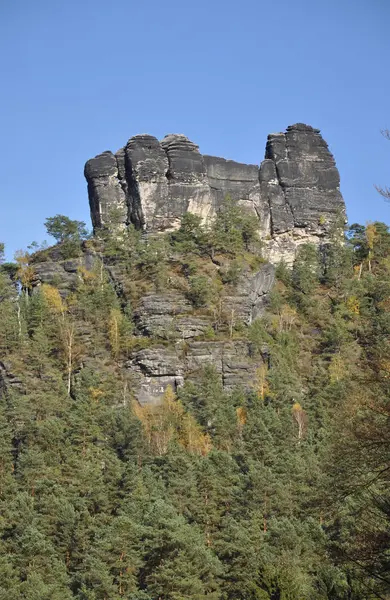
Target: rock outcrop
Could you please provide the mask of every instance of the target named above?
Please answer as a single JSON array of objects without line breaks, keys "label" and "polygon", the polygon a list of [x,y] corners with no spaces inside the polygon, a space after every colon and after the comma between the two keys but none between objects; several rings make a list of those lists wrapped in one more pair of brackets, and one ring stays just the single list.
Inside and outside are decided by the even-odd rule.
[{"label": "rock outcrop", "polygon": [[63,260],[59,257],[54,256],[50,256],[49,260],[39,261],[39,254],[36,259],[32,264],[34,274],[34,278],[32,282],[34,288],[38,287],[42,284],[48,284],[57,287],[61,295],[65,297],[75,290],[82,280],[80,271],[85,270],[92,270],[95,260],[95,255],[84,249],[83,254],[78,258]]},{"label": "rock outcrop", "polygon": [[340,180],[335,161],[318,129],[302,124],[297,124],[287,128],[286,133],[269,135],[267,143],[265,158],[260,167],[260,177],[262,196],[268,199],[271,217],[271,239],[268,245],[269,259],[274,262],[283,257],[287,262],[291,262],[290,256],[294,257],[294,250],[299,243],[311,242],[318,243],[325,241],[331,226],[339,216],[345,216],[345,205],[339,189]]},{"label": "rock outcrop", "polygon": [[320,244],[327,239],[330,227],[338,216],[344,214],[345,208],[339,187],[339,174],[333,157],[319,130],[303,124],[296,124],[287,128],[286,133],[269,134],[264,159],[260,166],[243,164],[221,158],[201,155],[197,146],[183,135],[167,135],[161,142],[151,135],[138,135],[130,139],[126,146],[114,154],[107,151],[88,161],[85,167],[92,221],[95,229],[104,226],[133,224],[147,233],[161,232],[177,228],[184,213],[189,211],[199,215],[206,221],[212,218],[228,196],[258,216],[260,233],[265,243],[265,252],[271,262],[276,263],[283,259],[288,263],[292,262],[298,245],[307,241]]},{"label": "rock outcrop", "polygon": [[141,350],[135,353],[131,360],[126,362],[125,369],[137,399],[142,405],[158,403],[169,385],[175,391],[183,384],[185,379],[196,381],[204,368],[209,365],[213,366],[216,372],[220,377],[222,385],[227,392],[238,388],[251,389],[255,387],[257,370],[263,362],[262,358],[255,358],[251,356],[250,345],[244,341],[203,341],[199,340],[187,342],[184,346],[179,342],[170,347],[160,346]]},{"label": "rock outcrop", "polygon": [[[267,355],[252,354],[251,345],[241,332],[265,311],[274,280],[276,264],[282,259],[291,264],[300,243],[311,242],[320,245],[327,242],[332,224],[344,213],[344,204],[339,188],[339,176],[334,159],[318,130],[303,124],[297,124],[287,128],[285,133],[273,134],[268,137],[264,159],[260,166],[243,164],[221,158],[202,155],[196,145],[183,135],[167,135],[161,142],[151,135],[137,135],[115,154],[108,151],[88,161],[85,167],[92,221],[95,230],[105,227],[116,231],[131,225],[151,236],[178,228],[182,215],[188,211],[200,215],[205,222],[213,218],[228,196],[256,216],[267,260],[255,270],[249,263],[243,266],[234,283],[224,283],[213,306],[194,307],[184,280],[179,284],[169,277],[162,287],[147,287],[133,299],[134,288],[126,270],[126,264],[86,243],[81,246],[79,258],[64,260],[60,245],[36,255],[33,266],[35,275],[33,286],[48,284],[56,286],[64,299],[76,291],[88,271],[105,272],[124,309],[132,306],[133,350],[115,366],[124,382],[128,382],[140,404],[152,404],[160,401],[168,386],[177,389],[187,379],[196,381],[206,365],[213,364],[226,391],[240,387],[251,388],[255,387],[259,368],[267,359]],[[88,321],[80,321],[76,335],[84,347],[89,347],[91,369],[97,361],[109,360],[108,349],[97,344],[92,348],[93,331]],[[0,364],[0,392],[20,383],[13,375],[10,365]],[[223,272],[224,263],[210,262],[212,268]],[[175,277],[178,256],[169,258]]]},{"label": "rock outcrop", "polygon": [[[256,379],[256,371],[262,363],[261,357],[252,357],[250,343],[244,339],[220,339],[215,335],[216,321],[229,322],[232,328],[239,324],[248,325],[264,312],[276,272],[272,264],[265,263],[256,271],[244,269],[235,285],[225,285],[221,293],[217,314],[207,308],[196,310],[183,291],[174,290],[150,291],[142,294],[133,312],[134,337],[138,342],[128,358],[119,365],[124,381],[128,381],[135,396],[141,404],[159,403],[168,386],[175,390],[187,379],[196,381],[205,365],[213,365],[225,389],[232,390],[238,387],[254,388]],[[108,262],[103,255],[94,253],[87,245],[82,247],[81,257],[63,260],[58,246],[53,247],[44,257],[37,254],[33,263],[34,275],[33,286],[35,290],[42,284],[55,285],[64,299],[75,292],[83,282],[83,278],[88,271],[105,272],[118,297],[125,306],[128,302],[125,289],[126,277],[119,265],[113,264],[112,256]],[[90,324],[80,319],[77,326],[77,339],[90,353],[83,358],[83,365],[94,369],[97,361],[108,359],[104,347],[92,346],[93,332]],[[0,364],[0,393],[20,383],[12,374],[12,369]]]}]

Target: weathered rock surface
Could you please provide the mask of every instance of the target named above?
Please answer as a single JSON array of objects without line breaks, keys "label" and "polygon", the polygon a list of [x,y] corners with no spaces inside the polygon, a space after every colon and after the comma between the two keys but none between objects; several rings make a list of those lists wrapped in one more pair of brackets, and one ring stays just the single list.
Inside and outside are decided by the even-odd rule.
[{"label": "weathered rock surface", "polygon": [[181,294],[172,292],[161,294],[154,293],[145,295],[141,300],[140,304],[137,308],[135,316],[138,331],[144,335],[169,340],[194,338],[203,334],[211,324],[210,320],[205,317],[192,315],[193,308],[190,302]]},{"label": "weathered rock surface", "polygon": [[229,197],[244,207],[258,217],[259,221],[259,228],[263,236],[267,235],[269,231],[270,221],[270,215],[269,204],[262,199],[259,178],[259,169],[257,165],[251,165],[240,163],[231,160],[205,155],[204,159],[207,171],[208,180],[210,188],[209,201],[211,216],[222,206],[226,197]]},{"label": "weathered rock surface", "polygon": [[169,385],[175,390],[184,383],[184,378],[183,363],[180,359],[178,354],[174,348],[169,348],[163,347],[152,348],[141,350],[134,355],[133,358],[126,363],[126,368],[133,376],[133,382],[137,399],[142,404],[153,404],[158,403]]},{"label": "weathered rock surface", "polygon": [[345,205],[339,189],[340,180],[335,161],[318,129],[302,124],[297,124],[287,128],[286,133],[268,135],[265,159],[260,168],[260,179],[263,196],[268,198],[271,212],[271,233],[272,239],[268,245],[270,260],[274,262],[283,258],[288,264],[294,259],[295,249],[299,244],[307,242],[319,244],[325,241],[331,224],[345,213]]},{"label": "weathered rock surface", "polygon": [[148,135],[137,135],[129,140],[124,151],[125,155],[124,167],[126,171],[122,178],[126,180],[127,191],[128,221],[137,227],[151,231],[164,230],[169,224],[168,182],[167,178],[168,166],[168,159],[160,143],[155,137]]},{"label": "weathered rock surface", "polygon": [[128,217],[128,205],[126,191],[121,184],[123,173],[123,164],[121,173],[119,174],[118,159],[111,151],[107,151],[86,162],[84,173],[88,183],[88,193],[90,204],[92,219],[94,227],[101,227],[114,219],[126,225]]},{"label": "weathered rock surface", "polygon": [[169,384],[174,391],[183,384],[185,378],[196,381],[201,371],[208,365],[212,365],[220,376],[224,388],[229,391],[239,388],[253,389],[256,378],[256,371],[262,361],[258,357],[256,360],[251,357],[249,344],[244,341],[191,341],[184,346],[178,343],[169,348],[163,346],[150,348],[138,351],[125,365],[126,370],[132,382],[136,397],[141,404],[152,404],[159,403]]},{"label": "weathered rock surface", "polygon": [[64,260],[50,260],[42,262],[35,262],[32,264],[34,272],[33,286],[37,287],[42,284],[47,284],[52,285],[58,288],[62,296],[66,296],[77,287],[81,280],[80,269],[92,270],[96,257],[92,254],[85,252],[80,258]]},{"label": "weathered rock surface", "polygon": [[237,284],[231,294],[223,296],[223,309],[227,315],[234,323],[238,321],[248,325],[255,319],[263,314],[267,301],[267,296],[273,285],[275,277],[275,268],[271,263],[264,264],[255,274],[248,270],[242,274]]},{"label": "weathered rock surface", "polygon": [[126,146],[115,154],[106,152],[87,162],[85,168],[93,228],[113,225],[113,213],[116,220],[125,225],[130,223],[147,232],[160,232],[177,228],[184,213],[189,211],[199,215],[206,221],[214,216],[228,195],[259,218],[259,230],[265,243],[265,254],[271,262],[276,263],[283,259],[289,264],[293,261],[297,247],[304,242],[320,244],[326,241],[331,225],[345,209],[339,186],[339,175],[334,159],[318,129],[302,124],[296,124],[287,128],[286,133],[269,134],[264,159],[260,166],[243,164],[221,158],[201,155],[197,146],[182,134],[170,134],[160,142],[151,135],[138,135],[130,139]]},{"label": "weathered rock surface", "polygon": [[203,157],[200,153],[198,146],[183,135],[170,134],[163,139],[161,144],[168,157],[169,168],[167,174],[168,184],[168,202],[171,215],[170,229],[176,229],[180,224],[180,218],[187,211],[200,215],[206,219],[212,209],[210,205],[210,190]]},{"label": "weathered rock surface", "polygon": [[259,359],[253,360],[250,354],[250,347],[248,343],[244,341],[195,341],[188,344],[185,360],[185,370],[189,379],[196,379],[202,369],[207,365],[212,364],[216,371],[220,374],[222,383],[226,390],[232,390],[239,387],[249,388],[253,388],[255,382],[256,370],[259,366]]}]

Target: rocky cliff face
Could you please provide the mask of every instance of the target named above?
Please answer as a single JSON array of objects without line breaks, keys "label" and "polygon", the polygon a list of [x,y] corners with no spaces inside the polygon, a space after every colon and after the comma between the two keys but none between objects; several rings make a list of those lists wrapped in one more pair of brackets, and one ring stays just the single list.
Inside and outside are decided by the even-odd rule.
[{"label": "rocky cliff face", "polygon": [[298,245],[307,242],[320,244],[326,240],[331,226],[337,217],[346,211],[339,187],[339,174],[333,157],[319,130],[303,124],[296,124],[287,128],[285,133],[272,134],[268,136],[264,161],[258,166],[239,163],[221,158],[201,155],[197,146],[183,135],[168,135],[160,142],[151,135],[138,135],[130,139],[126,146],[116,153],[105,152],[88,161],[85,168],[93,227],[111,226],[115,222],[125,226],[131,223],[148,233],[161,232],[178,228],[181,216],[187,211],[200,215],[205,220],[211,219],[228,195],[255,214],[259,221],[259,230],[265,243],[267,258],[275,264],[283,258],[288,263],[292,262]]},{"label": "rocky cliff face", "polygon": [[[197,267],[220,283],[218,295],[200,310],[193,305],[185,291],[186,280],[179,268],[180,259],[173,254],[166,259],[167,276],[161,287],[150,283],[134,298],[134,281],[130,280],[126,260],[112,253],[108,255],[92,242],[83,244],[78,257],[63,261],[59,247],[53,247],[43,258],[38,254],[34,262],[35,288],[44,283],[55,286],[63,298],[76,294],[86,272],[98,272],[101,280],[106,279],[115,292],[123,309],[131,307],[133,350],[117,362],[118,373],[142,404],[159,402],[169,384],[175,390],[187,379],[196,379],[205,365],[212,364],[221,378],[222,385],[229,390],[239,387],[254,388],[261,364],[267,360],[267,350],[261,355],[253,353],[248,338],[241,333],[255,319],[263,314],[274,279],[274,264],[283,259],[291,265],[298,245],[305,242],[320,244],[327,241],[330,228],[339,214],[344,212],[344,204],[339,189],[339,176],[333,157],[319,131],[302,123],[287,128],[287,132],[269,135],[264,159],[260,167],[200,154],[198,147],[182,135],[168,135],[161,142],[149,135],[136,135],[117,153],[106,152],[88,161],[85,167],[92,221],[95,230],[104,227],[115,230],[132,224],[149,235],[142,236],[141,244],[145,244],[158,233],[176,229],[187,210],[201,216],[206,222],[214,217],[228,196],[257,216],[267,261],[254,267],[244,262],[235,284],[223,282],[219,274],[224,265],[203,257]],[[109,361],[109,349],[95,344],[88,320],[78,323],[78,336],[93,369],[97,361]],[[0,364],[0,388],[18,384],[10,366]]]},{"label": "rocky cliff face", "polygon": [[[158,403],[169,385],[174,391],[183,384],[186,379],[197,379],[204,366],[213,365],[220,377],[225,389],[232,390],[238,387],[253,388],[256,384],[256,372],[266,358],[252,356],[251,345],[246,339],[231,339],[229,334],[217,337],[214,330],[216,318],[215,312],[209,307],[199,311],[195,309],[184,293],[168,287],[162,290],[151,290],[141,295],[133,310],[133,319],[135,347],[129,358],[118,363],[121,378],[128,383],[135,396],[141,404]],[[76,293],[86,272],[105,272],[108,280],[121,300],[122,306],[129,306],[132,300],[126,296],[126,276],[113,257],[108,259],[85,246],[78,259],[56,260],[55,251],[42,262],[38,260],[33,263],[35,277],[33,283],[35,291],[42,283],[56,287],[64,299]],[[239,323],[245,326],[264,313],[268,296],[274,282],[274,266],[264,263],[256,272],[245,268],[236,284],[224,286],[217,307],[220,321],[231,323],[232,328]],[[93,332],[87,322],[81,321],[77,323],[77,336],[85,351],[84,364],[97,369],[100,362],[109,360],[107,350],[94,344]],[[19,383],[12,373],[12,368],[0,364],[0,389]]]}]

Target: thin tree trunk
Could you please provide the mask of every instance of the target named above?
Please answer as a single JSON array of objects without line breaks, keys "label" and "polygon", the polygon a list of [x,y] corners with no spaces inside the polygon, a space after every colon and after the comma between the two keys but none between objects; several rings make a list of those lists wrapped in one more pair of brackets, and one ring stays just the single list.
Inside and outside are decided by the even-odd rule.
[{"label": "thin tree trunk", "polygon": [[21,311],[20,307],[19,300],[17,300],[17,309],[18,327],[19,337],[21,340],[22,336],[22,332],[21,317]]},{"label": "thin tree trunk", "polygon": [[74,335],[73,326],[70,327],[67,333],[67,348],[68,352],[67,369],[68,374],[67,389],[68,394],[70,397],[71,387],[71,379],[73,363],[73,347]]}]

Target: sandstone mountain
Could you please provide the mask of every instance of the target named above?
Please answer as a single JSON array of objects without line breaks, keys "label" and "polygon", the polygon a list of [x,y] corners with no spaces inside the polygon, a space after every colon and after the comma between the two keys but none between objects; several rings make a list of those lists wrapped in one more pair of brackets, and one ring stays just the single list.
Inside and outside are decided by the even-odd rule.
[{"label": "sandstone mountain", "polygon": [[243,164],[221,158],[200,154],[198,147],[183,135],[168,135],[160,142],[151,135],[137,135],[115,154],[107,151],[88,161],[85,166],[92,222],[95,229],[112,224],[112,214],[124,225],[131,223],[148,233],[168,231],[177,228],[184,213],[191,212],[211,220],[227,195],[249,209],[258,217],[260,231],[266,246],[266,257],[274,264],[282,259],[291,264],[298,244],[309,242],[320,244],[326,241],[330,228],[338,216],[346,211],[339,187],[339,174],[333,157],[319,130],[303,124],[296,124],[288,127],[285,133],[268,135],[264,161],[259,166]]},{"label": "sandstone mountain", "polygon": [[[267,363],[267,349],[254,356],[244,330],[264,312],[274,280],[275,266],[282,259],[291,266],[299,245],[308,242],[323,246],[328,241],[332,225],[346,212],[339,188],[339,174],[333,157],[318,130],[301,123],[287,127],[286,133],[273,134],[268,137],[264,159],[260,167],[200,154],[198,147],[182,135],[168,135],[161,142],[149,135],[136,135],[116,154],[105,152],[88,161],[85,167],[92,221],[97,240],[102,232],[112,242],[136,229],[141,244],[123,252],[123,248],[109,251],[92,240],[82,245],[77,255],[64,258],[58,246],[34,257],[34,286],[53,285],[65,300],[86,285],[85,274],[111,287],[124,314],[131,317],[132,347],[117,363],[118,372],[142,405],[159,402],[169,385],[175,390],[186,380],[194,380],[207,365],[213,365],[226,390],[254,387],[260,369]],[[211,223],[228,197],[253,215],[263,246],[263,257],[222,258],[219,262],[206,257],[197,256],[195,261],[172,250],[156,261],[154,276],[145,275],[140,257],[150,240],[164,239],[163,233],[178,231],[183,215],[194,212],[206,223]],[[81,345],[86,349],[86,360],[94,369],[98,361],[106,361],[104,345],[96,348],[95,335],[87,322],[80,321],[77,326]],[[191,286],[199,283],[213,291],[203,306],[195,306],[191,298]],[[237,271],[234,281],[225,274],[233,266]],[[15,381],[9,368],[8,385]]]},{"label": "sandstone mountain", "polygon": [[94,232],[91,236],[85,223],[60,214],[45,219],[46,232],[58,243],[52,246],[34,244],[15,254],[15,262],[4,262],[4,244],[0,248],[0,600],[329,600],[389,600],[390,528],[390,227],[383,223],[353,224],[344,232],[344,210],[335,163],[318,131],[302,124],[269,137],[264,160],[259,167],[202,155],[184,136],[168,136],[161,143],[149,136],[136,136],[116,156],[106,152],[86,164]]}]

